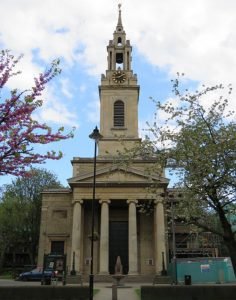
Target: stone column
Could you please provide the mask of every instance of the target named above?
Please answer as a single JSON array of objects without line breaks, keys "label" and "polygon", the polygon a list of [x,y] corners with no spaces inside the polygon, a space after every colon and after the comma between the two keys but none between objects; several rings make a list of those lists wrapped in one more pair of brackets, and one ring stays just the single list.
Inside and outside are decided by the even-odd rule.
[{"label": "stone column", "polygon": [[99,202],[101,205],[101,218],[100,237],[100,274],[108,274],[109,272],[109,206],[110,200],[100,200]]},{"label": "stone column", "polygon": [[129,216],[128,223],[128,245],[129,251],[128,249],[129,255],[129,275],[134,275],[138,274],[138,259],[137,254],[138,256],[137,245],[137,227],[136,208],[136,204],[139,202],[136,200],[126,200],[129,205],[129,211],[128,218]]},{"label": "stone column", "polygon": [[81,200],[75,200],[74,202],[73,213],[73,217],[72,234],[72,238],[71,257],[71,271],[73,268],[73,256],[75,252],[75,267],[76,273],[81,273],[81,258],[82,244],[81,240],[82,228],[82,219],[81,217],[82,213],[81,204],[84,202]]},{"label": "stone column", "polygon": [[155,231],[154,229],[155,237],[155,268],[156,274],[161,274],[161,272],[163,268],[163,255],[164,253],[164,257],[165,269],[166,267],[166,247],[165,230],[164,209],[163,201],[162,199],[158,199],[154,201],[155,205],[154,220]]}]

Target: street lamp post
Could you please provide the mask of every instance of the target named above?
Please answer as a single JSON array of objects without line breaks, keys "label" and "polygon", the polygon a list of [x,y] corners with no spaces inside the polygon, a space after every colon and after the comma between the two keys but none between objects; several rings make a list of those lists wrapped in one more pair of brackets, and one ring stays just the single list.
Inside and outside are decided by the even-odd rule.
[{"label": "street lamp post", "polygon": [[91,232],[91,256],[90,267],[89,286],[89,300],[93,300],[93,291],[94,281],[93,266],[94,246],[94,204],[95,200],[96,184],[96,163],[97,149],[97,145],[100,138],[102,138],[102,135],[100,134],[98,129],[97,126],[96,126],[92,133],[89,136],[89,138],[93,139],[95,141],[94,152],[94,163],[93,182],[93,186],[92,205],[92,213]]},{"label": "street lamp post", "polygon": [[173,205],[173,199],[171,199],[171,218],[172,234],[172,245],[173,257],[173,261],[174,277],[174,282],[172,282],[176,285],[178,284],[177,277],[177,269],[176,252],[176,247],[175,230],[175,219]]},{"label": "street lamp post", "polygon": [[174,200],[174,195],[170,193],[169,194],[167,190],[166,192],[161,194],[161,197],[167,198],[166,199],[169,203],[170,201],[170,212],[171,222],[172,240],[172,251],[173,255],[172,257],[173,267],[173,271],[172,276],[173,284],[177,285],[178,284],[177,271],[177,267],[176,250],[176,246],[175,227],[175,219],[173,202]]}]

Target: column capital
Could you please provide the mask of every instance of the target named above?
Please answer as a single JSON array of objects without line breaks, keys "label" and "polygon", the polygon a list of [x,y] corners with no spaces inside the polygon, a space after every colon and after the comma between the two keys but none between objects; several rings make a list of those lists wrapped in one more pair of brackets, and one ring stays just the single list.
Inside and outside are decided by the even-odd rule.
[{"label": "column capital", "polygon": [[154,203],[155,205],[162,204],[164,204],[164,200],[160,198],[156,199],[155,198]]},{"label": "column capital", "polygon": [[101,199],[100,201],[99,199],[99,204],[103,204],[104,203],[109,204],[112,202],[108,199]]},{"label": "column capital", "polygon": [[73,203],[75,205],[77,203],[82,205],[84,201],[81,199],[73,199],[72,205]]},{"label": "column capital", "polygon": [[137,199],[129,199],[127,200],[127,204],[129,204],[134,203],[135,205],[139,202],[138,201]]}]

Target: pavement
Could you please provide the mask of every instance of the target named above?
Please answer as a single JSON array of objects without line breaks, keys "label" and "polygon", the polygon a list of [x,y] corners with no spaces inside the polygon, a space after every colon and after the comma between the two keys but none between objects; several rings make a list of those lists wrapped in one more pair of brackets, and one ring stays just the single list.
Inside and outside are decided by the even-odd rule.
[{"label": "pavement", "polygon": [[[139,289],[142,284],[126,283],[128,284],[121,285],[121,286],[117,288],[117,298],[114,299],[121,300],[127,300],[125,299],[132,300],[140,300],[139,296],[138,295],[135,290],[138,289]],[[94,286],[95,289],[99,289],[99,292],[94,296],[94,300],[112,300],[112,284],[110,283],[95,283]]]}]

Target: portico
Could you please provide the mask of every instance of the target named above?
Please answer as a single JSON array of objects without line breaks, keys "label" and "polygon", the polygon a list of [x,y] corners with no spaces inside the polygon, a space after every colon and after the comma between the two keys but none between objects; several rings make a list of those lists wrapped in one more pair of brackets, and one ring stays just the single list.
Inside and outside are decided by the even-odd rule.
[{"label": "portico", "polygon": [[[122,264],[124,264],[124,272],[130,275],[136,275],[145,273],[158,274],[161,272],[163,263],[162,258],[164,252],[165,262],[166,264],[166,243],[164,221],[164,211],[163,204],[160,199],[155,200],[155,213],[148,217],[139,213],[136,205],[147,196],[145,190],[142,186],[141,181],[145,182],[146,178],[139,178],[139,185],[133,172],[134,181],[133,187],[116,187],[121,184],[121,170],[119,170],[119,180],[115,181],[105,189],[104,184],[107,180],[106,172],[97,176],[97,187],[95,211],[95,231],[98,236],[95,246],[96,259],[95,268],[96,274],[107,275],[111,273],[114,267],[117,256],[121,257]],[[79,183],[80,188],[76,188],[79,195],[79,189],[83,189],[83,198],[79,201],[75,202],[76,209],[74,209],[72,230],[72,240],[71,257],[76,252],[76,256],[75,266],[77,271],[83,273],[88,273],[88,266],[84,263],[89,257],[89,243],[88,236],[90,235],[89,228],[90,213],[89,208],[91,200],[91,192],[88,188],[88,195],[86,195],[85,190],[81,185],[87,186],[86,181]],[[122,173],[124,177],[131,177],[131,173],[126,171]],[[164,178],[162,185],[166,184]],[[115,243],[113,240],[112,235],[114,235]],[[76,185],[76,183],[71,182],[72,185]],[[83,259],[80,258],[83,252]],[[80,247],[76,246],[80,243]],[[80,231],[83,230],[83,235]]]}]

